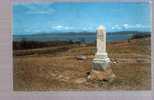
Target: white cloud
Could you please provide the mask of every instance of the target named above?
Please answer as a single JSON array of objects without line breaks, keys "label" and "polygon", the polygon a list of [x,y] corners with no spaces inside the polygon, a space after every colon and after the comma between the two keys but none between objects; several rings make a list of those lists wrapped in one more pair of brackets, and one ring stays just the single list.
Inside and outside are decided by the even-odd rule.
[{"label": "white cloud", "polygon": [[57,26],[54,27],[61,29],[59,28],[63,28],[63,26],[59,25]]},{"label": "white cloud", "polygon": [[25,13],[32,14],[53,14],[55,11],[56,10],[52,8],[50,3],[48,4],[42,4],[36,3],[38,4],[34,3],[36,4],[25,5],[27,6],[24,6],[28,8],[28,11]]},{"label": "white cloud", "polygon": [[148,28],[151,27],[146,25],[140,24],[136,24],[134,25],[129,25],[129,28]]},{"label": "white cloud", "polygon": [[113,26],[112,29],[113,30],[117,29],[115,30],[125,29],[129,29],[142,28],[150,28],[150,26],[140,24],[130,25],[128,24],[118,25],[117,24]]},{"label": "white cloud", "polygon": [[128,24],[124,24],[123,26],[126,30],[127,28],[128,30],[129,26]]},{"label": "white cloud", "polygon": [[116,27],[112,27],[113,31],[115,28]]},{"label": "white cloud", "polygon": [[66,30],[70,30],[74,28],[72,27],[71,27],[65,26],[64,29]]},{"label": "white cloud", "polygon": [[74,28],[70,26],[56,25],[58,26],[51,26],[52,29],[57,30],[70,30]]},{"label": "white cloud", "polygon": [[123,28],[119,25],[117,24],[112,27],[113,31],[114,29],[118,29],[119,30]]},{"label": "white cloud", "polygon": [[147,25],[137,24],[136,23],[136,27],[139,28],[149,28],[151,27]]}]

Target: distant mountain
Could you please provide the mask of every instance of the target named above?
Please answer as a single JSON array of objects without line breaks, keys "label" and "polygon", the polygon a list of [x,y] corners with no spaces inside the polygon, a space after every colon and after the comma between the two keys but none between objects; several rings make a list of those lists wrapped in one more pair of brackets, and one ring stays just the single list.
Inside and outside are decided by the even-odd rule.
[{"label": "distant mountain", "polygon": [[[85,34],[89,35],[93,35],[97,33],[95,32],[90,32],[84,31],[86,32],[57,32],[47,33],[43,32],[32,34],[20,34],[23,35],[87,35]],[[108,35],[116,35],[119,34],[117,35],[124,34],[149,34],[152,32],[147,32],[133,31],[120,31],[118,32],[107,32]],[[19,35],[14,35],[17,36],[21,36]]]},{"label": "distant mountain", "polygon": [[[13,35],[13,40],[16,41],[26,40],[29,41],[60,41],[58,40],[63,41],[83,41],[83,40],[87,42],[95,42],[96,38],[96,32],[77,32],[79,33],[75,32],[65,32],[61,33],[40,33],[28,35]],[[136,37],[141,37],[142,34],[142,38],[144,36],[150,35],[150,32],[146,32],[130,31],[123,31],[121,32],[107,32],[107,41],[116,41],[127,40],[133,36],[134,34],[136,39]]]}]

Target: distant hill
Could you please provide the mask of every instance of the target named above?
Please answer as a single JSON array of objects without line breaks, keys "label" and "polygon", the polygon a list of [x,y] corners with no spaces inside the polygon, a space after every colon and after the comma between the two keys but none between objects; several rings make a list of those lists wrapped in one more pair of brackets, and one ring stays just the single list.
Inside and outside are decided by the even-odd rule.
[{"label": "distant hill", "polygon": [[[48,33],[44,32],[29,34],[20,34],[23,35],[58,35],[59,34],[64,35],[62,34],[67,35],[71,35],[69,34],[73,35],[71,34],[77,35],[75,34],[80,35],[86,35],[84,34],[93,35],[97,33],[95,32],[90,32],[84,31],[86,32],[54,32]],[[107,32],[108,35],[112,35],[121,34],[149,34],[152,32],[147,32],[133,31],[120,31],[118,32]],[[17,35],[15,34],[14,36],[21,36],[19,34]]]},{"label": "distant hill", "polygon": [[[83,41],[87,43],[94,42],[96,41],[96,32],[69,32],[65,33],[67,32],[59,33],[42,33],[44,32],[35,34],[27,35],[13,35],[13,41],[22,41],[23,39],[27,41],[72,41],[74,42],[81,41],[79,42]],[[107,42],[118,41],[126,40],[134,38],[141,38],[146,36],[150,36],[150,32],[146,32],[130,31],[125,31],[121,32],[107,32]]]}]

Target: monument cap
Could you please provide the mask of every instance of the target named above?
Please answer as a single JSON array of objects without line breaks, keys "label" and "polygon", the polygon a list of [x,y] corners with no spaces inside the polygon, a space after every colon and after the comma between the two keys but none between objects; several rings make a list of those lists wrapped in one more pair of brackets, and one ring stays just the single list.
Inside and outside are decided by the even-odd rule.
[{"label": "monument cap", "polygon": [[105,27],[102,25],[101,25],[96,29],[99,30],[105,30]]}]

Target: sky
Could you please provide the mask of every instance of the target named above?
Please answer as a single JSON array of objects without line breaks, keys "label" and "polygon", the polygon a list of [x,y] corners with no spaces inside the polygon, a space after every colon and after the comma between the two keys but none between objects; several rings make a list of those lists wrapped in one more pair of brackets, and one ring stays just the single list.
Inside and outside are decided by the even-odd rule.
[{"label": "sky", "polygon": [[128,31],[151,31],[151,19],[150,4],[148,3],[100,3],[102,2],[94,3],[71,3],[65,3],[15,3],[13,6],[13,34],[21,35],[24,34],[32,34],[43,33],[74,32],[81,32],[85,31],[90,32],[95,32],[97,28],[99,25],[103,25],[106,29],[107,32]]}]

